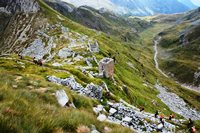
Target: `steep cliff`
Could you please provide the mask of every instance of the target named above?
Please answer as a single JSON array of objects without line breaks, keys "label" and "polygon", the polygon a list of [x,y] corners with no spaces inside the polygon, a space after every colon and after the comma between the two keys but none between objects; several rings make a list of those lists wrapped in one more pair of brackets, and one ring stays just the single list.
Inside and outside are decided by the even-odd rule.
[{"label": "steep cliff", "polygon": [[22,49],[21,45],[25,45],[28,40],[27,36],[29,36],[29,38],[33,35],[33,31],[37,30],[37,26],[33,28],[33,23],[40,9],[39,6],[38,2],[35,0],[14,0],[16,1],[10,0],[2,0],[0,3],[0,50],[1,54],[9,53],[13,51],[17,52],[21,50]]},{"label": "steep cliff", "polygon": [[22,12],[25,13],[30,13],[30,12],[34,13],[38,12],[39,8],[39,5],[37,1],[35,0],[13,0],[15,1],[11,0],[2,0],[0,3],[0,8],[3,9],[5,9],[3,10],[9,12],[13,14]]}]

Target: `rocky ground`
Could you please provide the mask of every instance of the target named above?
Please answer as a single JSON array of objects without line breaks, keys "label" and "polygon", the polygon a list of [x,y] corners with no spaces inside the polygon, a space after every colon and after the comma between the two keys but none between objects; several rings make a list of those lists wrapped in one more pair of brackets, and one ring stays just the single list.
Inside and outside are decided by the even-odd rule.
[{"label": "rocky ground", "polygon": [[195,109],[190,108],[184,100],[175,94],[167,91],[167,88],[166,88],[162,86],[157,84],[157,85],[154,86],[159,90],[160,94],[158,96],[172,111],[177,113],[178,114],[179,114],[188,119],[190,118],[194,120],[200,120],[200,112],[195,110]]}]

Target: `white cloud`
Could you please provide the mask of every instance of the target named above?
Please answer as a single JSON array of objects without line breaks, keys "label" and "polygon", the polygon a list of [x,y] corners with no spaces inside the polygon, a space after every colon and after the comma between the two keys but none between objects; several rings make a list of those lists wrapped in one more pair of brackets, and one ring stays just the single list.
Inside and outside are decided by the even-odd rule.
[{"label": "white cloud", "polygon": [[78,7],[81,6],[86,5],[97,9],[104,8],[102,7],[109,9],[109,10],[113,10],[116,6],[111,2],[109,1],[111,0],[61,0],[69,3],[70,3]]},{"label": "white cloud", "polygon": [[195,5],[200,6],[200,0],[191,0]]}]

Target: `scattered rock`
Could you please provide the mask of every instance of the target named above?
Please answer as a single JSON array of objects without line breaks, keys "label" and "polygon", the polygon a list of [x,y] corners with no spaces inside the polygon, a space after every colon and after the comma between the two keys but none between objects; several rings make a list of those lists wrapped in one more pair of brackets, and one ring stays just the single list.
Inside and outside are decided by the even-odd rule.
[{"label": "scattered rock", "polygon": [[117,110],[113,108],[110,108],[109,113],[112,115],[117,112]]},{"label": "scattered rock", "polygon": [[177,113],[188,119],[190,118],[194,120],[200,120],[200,112],[196,110],[191,108],[186,104],[184,100],[174,93],[169,92],[168,93],[166,88],[158,84],[155,85],[155,87],[160,91],[160,95],[159,93],[158,98],[160,98],[172,111]]},{"label": "scattered rock", "polygon": [[87,85],[85,89],[87,90],[86,94],[90,97],[95,98],[100,100],[101,99],[103,94],[103,90],[102,87],[95,85],[92,83],[91,83]]},{"label": "scattered rock", "polygon": [[91,131],[91,133],[100,133],[100,132],[96,130],[92,130],[94,131]]},{"label": "scattered rock", "polygon": [[97,118],[97,120],[101,121],[101,122],[106,120],[107,118],[104,114],[100,114]]},{"label": "scattered rock", "polygon": [[93,112],[94,110],[95,114],[99,114],[102,110],[103,112],[104,107],[101,105],[96,106],[98,107],[93,107]]},{"label": "scattered rock", "polygon": [[40,93],[44,93],[49,89],[45,88],[41,88],[33,90],[37,92]]},{"label": "scattered rock", "polygon": [[88,48],[91,53],[98,53],[99,51],[99,46],[97,41],[95,41],[92,45],[91,41],[88,41]]},{"label": "scattered rock", "polygon": [[127,122],[131,122],[132,120],[133,119],[127,116],[124,116],[126,117],[122,119],[122,121]]},{"label": "scattered rock", "polygon": [[93,125],[91,125],[91,133],[99,133],[101,132],[97,131],[95,126]]},{"label": "scattered rock", "polygon": [[52,36],[49,40],[48,45],[49,46],[45,47],[45,43],[42,43],[44,42],[40,39],[35,39],[30,45],[30,46],[22,51],[22,56],[29,56],[33,58],[35,57],[37,59],[43,59],[43,58],[45,55],[50,53],[53,46],[53,38]]},{"label": "scattered rock", "polygon": [[59,51],[58,56],[61,58],[66,58],[72,56],[73,54],[72,50],[68,48],[64,48],[60,50]]},{"label": "scattered rock", "polygon": [[[111,122],[116,124],[120,124],[126,127],[128,127],[136,131],[137,132],[145,132],[149,133],[153,131],[156,131],[158,125],[153,123],[159,123],[159,119],[156,119],[153,114],[143,112],[141,113],[138,108],[135,107],[131,105],[129,106],[131,107],[126,107],[130,104],[127,104],[127,106],[125,106],[125,103],[114,103],[108,102],[108,104],[113,111],[109,111],[109,116],[108,116],[106,121]],[[171,131],[175,129],[175,126],[167,122],[165,122],[166,126],[165,127],[165,131],[169,133],[173,133],[173,131]],[[146,119],[151,120],[151,122],[147,122]]]},{"label": "scattered rock", "polygon": [[84,59],[84,57],[83,56],[77,55],[78,56],[74,57],[74,61],[80,61]]},{"label": "scattered rock", "polygon": [[18,82],[24,77],[20,76],[17,76],[15,79],[16,82]]},{"label": "scattered rock", "polygon": [[13,88],[17,88],[18,86],[17,85],[13,85]]},{"label": "scattered rock", "polygon": [[195,81],[198,81],[196,80],[200,79],[200,72],[196,72],[195,71],[194,76]]},{"label": "scattered rock", "polygon": [[92,83],[88,84],[85,89],[81,84],[77,83],[74,77],[72,76],[68,77],[70,78],[62,79],[58,78],[54,76],[48,76],[47,79],[48,81],[52,82],[66,86],[70,87],[73,90],[82,95],[85,95],[91,98],[98,99],[99,101],[102,97],[103,92],[102,92],[103,90],[101,86],[96,85]]},{"label": "scattered rock", "polygon": [[85,60],[87,64],[89,67],[93,67],[92,63],[90,62],[93,61],[89,58],[85,58],[87,59]]},{"label": "scattered rock", "polygon": [[62,66],[62,64],[55,62],[57,63],[53,63],[52,66],[58,67]]},{"label": "scattered rock", "polygon": [[113,130],[112,129],[108,127],[104,127],[104,133],[109,133]]},{"label": "scattered rock", "polygon": [[69,99],[67,95],[64,90],[60,90],[56,91],[56,94],[55,95],[57,99],[59,104],[63,107],[69,102]]}]

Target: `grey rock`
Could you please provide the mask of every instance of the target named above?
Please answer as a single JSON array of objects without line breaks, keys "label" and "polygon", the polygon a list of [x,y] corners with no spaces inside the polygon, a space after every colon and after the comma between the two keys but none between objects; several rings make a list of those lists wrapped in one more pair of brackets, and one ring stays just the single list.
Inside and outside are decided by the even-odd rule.
[{"label": "grey rock", "polygon": [[73,51],[71,49],[67,48],[62,48],[64,49],[59,50],[58,56],[61,58],[65,58],[69,57],[73,55]]},{"label": "grey rock", "polygon": [[38,2],[35,0],[1,0],[1,2],[6,11],[11,13],[13,14],[22,12],[25,13],[34,13],[38,12],[40,8]]},{"label": "grey rock", "polygon": [[177,113],[188,119],[190,118],[194,120],[200,120],[200,112],[196,110],[191,108],[186,104],[184,100],[174,93],[169,92],[168,93],[167,88],[166,88],[160,85],[156,84],[155,87],[160,91],[160,95],[159,93],[158,98],[160,98],[172,111]]},{"label": "grey rock", "polygon": [[70,87],[73,90],[79,93],[80,94],[88,96],[88,97],[100,100],[102,98],[103,92],[101,91],[103,91],[102,87],[99,86],[92,83],[88,84],[85,89],[81,84],[77,83],[74,77],[72,76],[68,77],[70,78],[62,79],[58,78],[54,76],[48,76],[47,79],[48,81],[59,84]]},{"label": "grey rock", "polygon": [[64,90],[60,90],[56,91],[56,94],[55,95],[57,99],[59,104],[63,107],[69,102],[69,99],[67,95]]},{"label": "grey rock", "polygon": [[97,118],[97,120],[101,121],[101,122],[106,120],[107,119],[106,115],[102,114],[100,114]]}]

